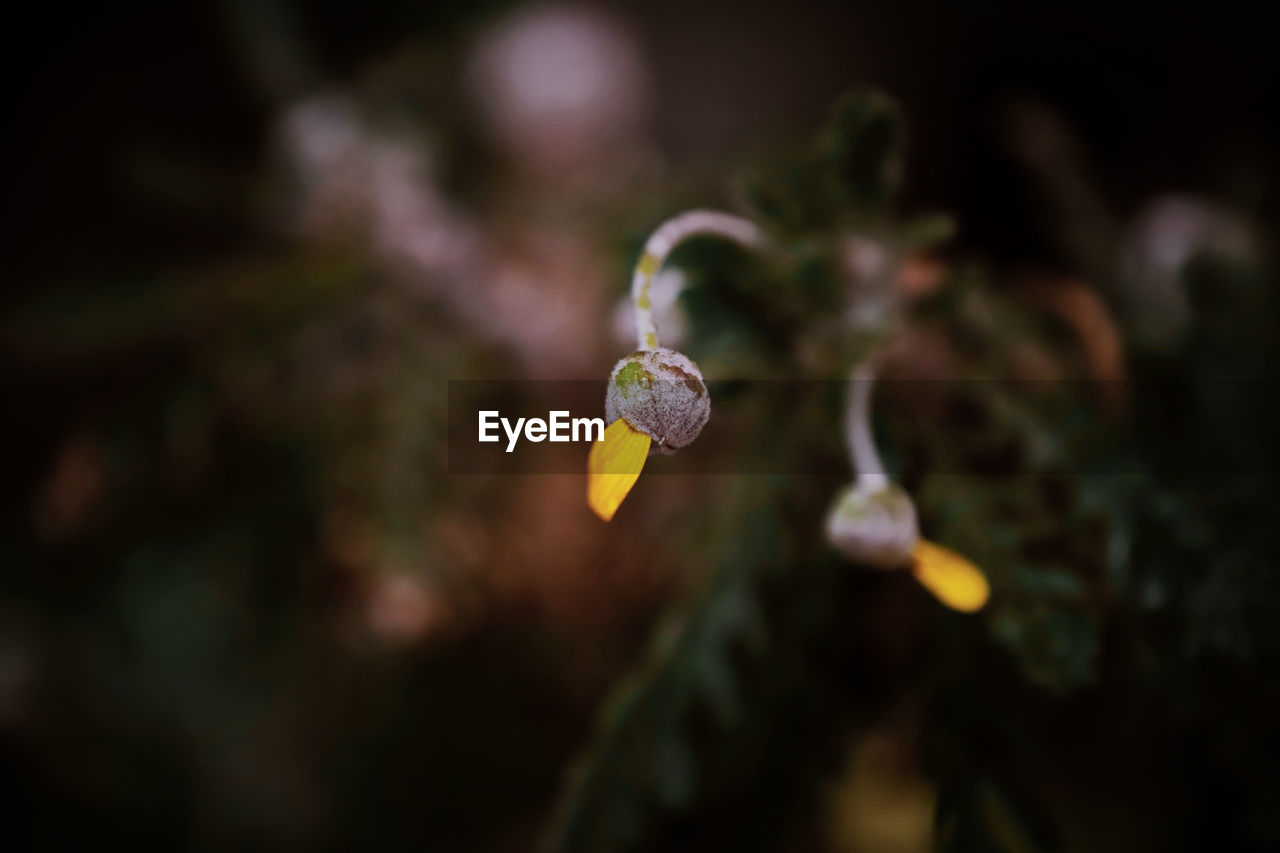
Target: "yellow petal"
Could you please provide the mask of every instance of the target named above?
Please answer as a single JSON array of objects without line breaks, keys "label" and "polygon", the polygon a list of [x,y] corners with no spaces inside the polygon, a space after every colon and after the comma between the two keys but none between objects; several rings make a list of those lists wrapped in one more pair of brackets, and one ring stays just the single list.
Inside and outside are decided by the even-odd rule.
[{"label": "yellow petal", "polygon": [[946,606],[961,612],[974,612],[982,608],[988,599],[990,591],[988,582],[979,568],[959,554],[934,543],[921,539],[914,548],[912,571],[919,582]]},{"label": "yellow petal", "polygon": [[635,483],[647,459],[651,441],[649,436],[635,429],[624,419],[618,419],[608,426],[602,440],[595,442],[589,453],[587,498],[590,508],[604,521],[610,521]]}]

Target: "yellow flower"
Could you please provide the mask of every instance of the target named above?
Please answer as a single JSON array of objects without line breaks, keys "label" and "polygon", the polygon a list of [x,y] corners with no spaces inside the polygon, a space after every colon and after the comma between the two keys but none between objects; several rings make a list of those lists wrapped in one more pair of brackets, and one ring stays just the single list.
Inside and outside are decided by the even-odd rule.
[{"label": "yellow flower", "polygon": [[920,584],[946,606],[962,612],[973,612],[982,608],[989,596],[989,585],[981,570],[959,554],[920,537],[914,505],[909,496],[895,484],[887,481],[881,485],[851,485],[839,494],[827,514],[825,532],[828,543],[843,556],[858,565],[887,570],[910,569]]},{"label": "yellow flower", "polygon": [[602,440],[593,445],[588,458],[588,504],[601,519],[609,521],[636,481],[650,452],[669,454],[693,441],[707,422],[710,412],[710,399],[700,371],[688,357],[674,350],[660,348],[655,350],[640,350],[620,360],[611,373],[605,400],[606,418],[613,419]]},{"label": "yellow flower", "polygon": [[947,607],[962,612],[975,612],[984,606],[989,597],[990,591],[987,579],[975,565],[959,554],[922,538],[915,546],[911,567],[912,573],[923,586]]},{"label": "yellow flower", "polygon": [[651,441],[650,436],[632,427],[625,419],[619,418],[609,425],[604,434],[603,439],[594,443],[589,453],[588,468],[587,501],[590,507],[602,520],[609,521],[634,485],[648,457]]},{"label": "yellow flower", "polygon": [[606,417],[615,419],[589,453],[587,498],[589,506],[602,520],[609,521],[636,482],[650,450],[667,455],[692,442],[706,424],[710,411],[710,399],[698,367],[684,354],[660,346],[653,314],[652,290],[654,279],[671,251],[684,240],[697,236],[715,236],[751,248],[763,248],[767,240],[762,230],[749,220],[716,211],[692,210],[668,219],[648,238],[633,273],[631,291],[637,334],[637,351],[618,362],[612,371],[606,396]]}]

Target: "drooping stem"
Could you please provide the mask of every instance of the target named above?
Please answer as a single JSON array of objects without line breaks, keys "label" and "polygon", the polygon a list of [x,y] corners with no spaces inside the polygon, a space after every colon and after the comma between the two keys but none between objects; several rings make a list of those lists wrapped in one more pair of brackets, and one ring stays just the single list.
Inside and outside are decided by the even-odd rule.
[{"label": "drooping stem", "polygon": [[888,483],[873,436],[870,417],[870,405],[872,392],[877,373],[876,357],[873,355],[855,364],[850,374],[845,420],[846,440],[851,460],[855,469],[857,485],[865,489],[881,489]]},{"label": "drooping stem", "polygon": [[652,350],[660,347],[653,317],[651,290],[654,278],[672,250],[683,241],[694,236],[717,236],[756,250],[766,244],[765,234],[759,227],[745,218],[722,212],[706,210],[692,210],[677,215],[661,224],[649,237],[633,273],[631,293],[634,307],[638,350]]}]

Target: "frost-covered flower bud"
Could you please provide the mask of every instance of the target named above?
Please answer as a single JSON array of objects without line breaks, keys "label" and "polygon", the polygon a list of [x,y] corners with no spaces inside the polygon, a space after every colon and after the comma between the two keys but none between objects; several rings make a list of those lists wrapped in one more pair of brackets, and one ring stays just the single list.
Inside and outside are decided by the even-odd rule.
[{"label": "frost-covered flower bud", "polygon": [[691,443],[700,433],[709,418],[710,410],[709,394],[699,369],[688,357],[675,350],[660,348],[634,352],[617,363],[610,376],[605,403],[607,421],[611,423],[620,418],[652,439],[651,453],[655,451],[668,454]]},{"label": "frost-covered flower bud", "polygon": [[825,529],[829,544],[847,558],[855,562],[882,569],[904,569],[911,564],[913,552],[920,538],[915,507],[910,497],[899,487],[890,482],[875,487],[851,485],[838,495],[827,515]]}]

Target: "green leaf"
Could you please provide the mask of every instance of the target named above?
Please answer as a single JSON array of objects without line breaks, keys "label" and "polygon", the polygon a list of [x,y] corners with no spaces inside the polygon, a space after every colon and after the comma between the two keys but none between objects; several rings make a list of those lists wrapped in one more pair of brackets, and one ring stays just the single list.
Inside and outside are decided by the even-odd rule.
[{"label": "green leaf", "polygon": [[893,100],[878,92],[861,92],[847,97],[835,110],[820,147],[825,158],[833,169],[841,199],[860,213],[880,213],[893,198],[901,184],[905,138],[905,128],[900,109]]},{"label": "green leaf", "polygon": [[937,806],[934,849],[936,853],[950,853],[954,851],[982,851],[986,853],[1035,853],[1055,849],[1051,831],[1039,805],[1029,802],[1027,791],[1021,790],[1016,797],[1009,786],[1000,785],[983,774],[961,780],[946,787],[940,794]]}]

